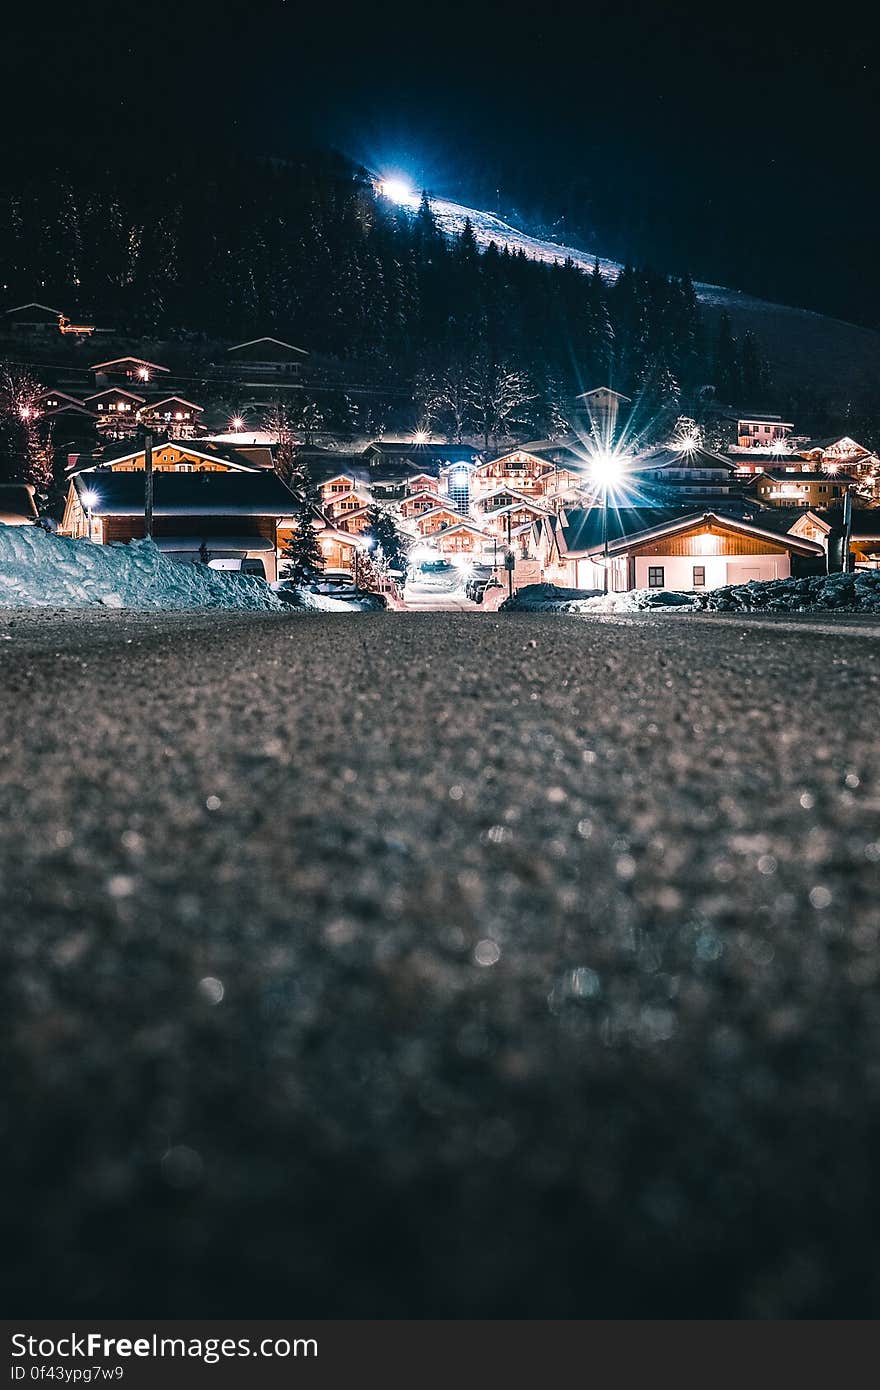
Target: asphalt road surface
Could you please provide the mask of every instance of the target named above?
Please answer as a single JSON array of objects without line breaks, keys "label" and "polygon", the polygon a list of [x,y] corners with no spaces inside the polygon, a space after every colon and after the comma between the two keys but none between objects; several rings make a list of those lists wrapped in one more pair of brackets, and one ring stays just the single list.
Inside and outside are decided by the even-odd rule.
[{"label": "asphalt road surface", "polygon": [[880,1309],[880,923],[879,636],[859,626],[827,631],[666,615],[608,619],[472,613],[352,615],[0,615],[0,1050],[5,1078],[0,1130],[6,1316],[733,1316],[876,1315]]}]

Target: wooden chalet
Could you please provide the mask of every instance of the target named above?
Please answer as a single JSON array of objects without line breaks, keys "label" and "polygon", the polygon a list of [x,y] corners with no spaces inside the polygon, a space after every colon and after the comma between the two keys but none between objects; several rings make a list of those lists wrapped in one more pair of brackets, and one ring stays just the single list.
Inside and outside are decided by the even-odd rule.
[{"label": "wooden chalet", "polygon": [[179,438],[188,438],[193,436],[200,416],[204,413],[204,408],[180,396],[172,395],[153,401],[147,401],[138,411],[138,422],[145,427],[162,430],[172,437]]},{"label": "wooden chalet", "polygon": [[[159,472],[154,480],[153,537],[158,548],[177,560],[196,563],[207,551],[210,559],[259,561],[269,582],[277,578],[278,533],[285,525],[290,529],[300,508],[296,499],[275,474],[264,470],[184,473],[175,471]],[[89,535],[97,543],[125,542],[145,537],[144,484],[142,474],[107,470],[78,472],[71,478],[61,528],[62,534],[83,538]]]},{"label": "wooden chalet", "polygon": [[43,337],[52,335],[58,332],[60,322],[63,316],[63,311],[35,302],[12,307],[4,311],[0,323],[0,327],[4,332],[24,337]]},{"label": "wooden chalet", "polygon": [[133,433],[137,429],[138,413],[145,402],[145,397],[121,387],[109,387],[85,397],[83,401],[83,407],[94,414],[99,429],[111,435],[125,435]]},{"label": "wooden chalet", "polygon": [[106,385],[124,382],[146,384],[155,378],[157,374],[169,374],[169,368],[137,357],[127,356],[91,365],[88,370],[94,374],[96,385]]},{"label": "wooden chalet", "polygon": [[757,474],[754,484],[755,495],[764,505],[784,507],[801,506],[806,508],[825,507],[840,499],[848,488],[855,485],[859,479],[848,473],[821,473],[810,471],[783,470],[774,468]]},{"label": "wooden chalet", "polygon": [[499,457],[477,464],[473,469],[470,482],[471,498],[474,502],[481,496],[495,491],[503,484],[521,493],[544,495],[544,479],[553,469],[545,459],[521,449],[517,449]]},{"label": "wooden chalet", "polygon": [[[251,458],[230,446],[203,440],[191,441],[169,440],[154,445],[152,452],[153,468],[155,472],[258,472],[267,471]],[[78,457],[74,466],[77,472],[100,470],[110,470],[114,472],[142,472],[145,468],[145,448],[143,444],[134,445],[123,440],[92,455]]]},{"label": "wooden chalet", "polygon": [[487,537],[485,532],[471,521],[459,517],[451,523],[436,530],[424,533],[430,541],[431,545],[443,556],[467,555],[475,559],[482,556],[487,546]]},{"label": "wooden chalet", "polygon": [[261,378],[298,377],[301,373],[304,361],[308,354],[306,350],[273,337],[262,337],[229,347],[222,362],[217,364],[222,370],[240,375],[251,375]]},{"label": "wooden chalet", "polygon": [[420,537],[426,538],[431,537],[445,528],[465,522],[472,524],[471,518],[459,513],[449,506],[439,504],[412,519],[414,527]]},{"label": "wooden chalet", "polygon": [[[821,543],[762,527],[759,520],[747,520],[711,511],[686,513],[677,508],[610,508],[607,515],[608,555],[608,588],[617,591],[639,588],[686,590],[717,587],[725,584],[790,577],[793,567],[816,569],[825,556]],[[543,579],[572,588],[603,589],[605,574],[605,515],[602,506],[578,510],[564,510],[535,522],[534,536]]]}]

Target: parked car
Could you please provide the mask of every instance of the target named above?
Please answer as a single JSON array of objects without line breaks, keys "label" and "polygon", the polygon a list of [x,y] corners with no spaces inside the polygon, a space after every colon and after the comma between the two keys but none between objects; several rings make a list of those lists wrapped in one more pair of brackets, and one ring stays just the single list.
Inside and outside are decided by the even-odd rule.
[{"label": "parked car", "polygon": [[474,573],[467,581],[465,587],[466,597],[478,604],[482,603],[486,590],[501,587],[500,583],[493,573],[486,574]]}]

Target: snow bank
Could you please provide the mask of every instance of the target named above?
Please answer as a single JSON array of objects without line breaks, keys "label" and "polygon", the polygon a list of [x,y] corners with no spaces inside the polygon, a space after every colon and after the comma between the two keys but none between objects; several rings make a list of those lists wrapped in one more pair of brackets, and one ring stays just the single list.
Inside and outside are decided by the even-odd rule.
[{"label": "snow bank", "polygon": [[839,610],[851,612],[880,612],[880,571],[860,571],[853,573],[763,582],[753,581],[744,585],[730,585],[711,590],[696,596],[693,606],[702,611],[772,611]]},{"label": "snow bank", "polygon": [[380,611],[387,606],[381,595],[367,594],[360,598],[342,599],[312,591],[282,582],[272,587],[283,596],[284,605],[300,611],[348,612]]},{"label": "snow bank", "polygon": [[590,613],[639,611],[660,608],[693,606],[693,595],[674,591],[658,590],[636,590],[605,595],[595,590],[579,590],[562,588],[549,584],[538,584],[524,587],[513,598],[501,604],[500,611],[538,611],[562,613]]},{"label": "snow bank", "polygon": [[582,590],[559,587],[549,583],[539,583],[521,587],[511,598],[506,598],[499,606],[499,611],[563,611],[563,605],[571,601],[580,601],[591,598],[599,594],[599,590]]},{"label": "snow bank", "polygon": [[501,611],[540,611],[560,613],[615,613],[675,608],[714,612],[733,611],[799,612],[806,611],[880,612],[880,571],[860,571],[855,573],[771,581],[752,581],[743,585],[729,585],[698,593],[643,589],[605,595],[589,595],[544,584],[528,586],[501,605]]},{"label": "snow bank", "polygon": [[105,546],[51,535],[38,527],[0,526],[0,607],[48,607],[77,608],[103,606],[122,609],[185,609],[209,607],[231,609],[278,609],[282,606],[263,580],[216,570],[200,564],[192,565],[175,562],[161,553],[151,540],[134,541],[126,545]]}]

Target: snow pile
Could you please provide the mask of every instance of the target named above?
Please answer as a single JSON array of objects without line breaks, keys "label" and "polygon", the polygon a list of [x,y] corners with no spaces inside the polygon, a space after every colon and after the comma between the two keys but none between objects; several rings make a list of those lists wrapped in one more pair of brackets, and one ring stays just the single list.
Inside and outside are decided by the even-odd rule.
[{"label": "snow pile", "polygon": [[707,611],[773,611],[836,610],[880,613],[880,571],[859,571],[854,573],[760,582],[752,581],[744,585],[727,585],[696,596],[694,607]]},{"label": "snow pile", "polygon": [[592,589],[588,590],[571,589],[556,586],[550,583],[539,583],[521,587],[511,598],[506,598],[499,606],[499,611],[565,611],[565,605],[570,602],[583,601],[599,595],[600,591]]},{"label": "snow pile", "polygon": [[185,609],[209,607],[231,609],[280,609],[280,603],[263,580],[216,570],[200,564],[190,565],[169,560],[150,540],[133,541],[127,545],[105,546],[51,535],[38,527],[0,526],[0,607],[47,607],[78,608],[100,606],[122,609]]},{"label": "snow pile", "polygon": [[503,611],[539,611],[561,613],[607,613],[641,611],[662,608],[693,606],[693,594],[653,589],[604,594],[595,590],[571,590],[544,583],[524,587],[511,600],[507,600],[500,606]]},{"label": "snow pile", "polygon": [[359,596],[346,599],[316,592],[281,581],[272,587],[285,606],[302,611],[335,612],[348,612],[379,611],[387,606],[383,596],[365,593]]}]

